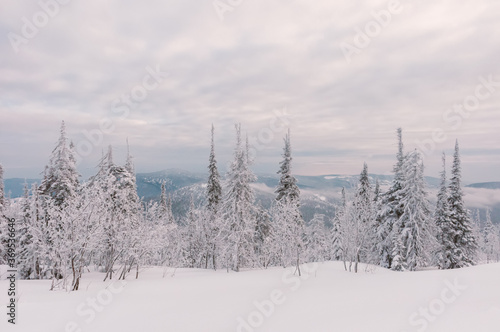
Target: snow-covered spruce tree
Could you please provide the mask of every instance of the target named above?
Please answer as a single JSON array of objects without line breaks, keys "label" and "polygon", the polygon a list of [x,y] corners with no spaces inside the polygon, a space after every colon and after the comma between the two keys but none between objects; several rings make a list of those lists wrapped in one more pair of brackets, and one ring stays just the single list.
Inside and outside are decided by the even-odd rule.
[{"label": "snow-covered spruce tree", "polygon": [[167,195],[165,182],[161,182],[161,189],[160,200],[157,209],[156,222],[159,224],[168,224],[168,213],[169,215],[168,206],[168,199]]},{"label": "snow-covered spruce tree", "polygon": [[391,269],[395,271],[403,271],[407,270],[407,268],[406,263],[404,258],[405,254],[404,246],[402,242],[402,238],[396,233],[391,233],[393,243],[393,247],[391,255],[393,257]]},{"label": "snow-covered spruce tree", "polygon": [[208,167],[209,173],[206,190],[207,200],[207,206],[208,210],[213,212],[214,216],[218,212],[222,198],[222,186],[220,180],[215,153],[214,132],[214,127],[212,124],[211,133],[211,148],[209,158],[209,163]]},{"label": "snow-covered spruce tree", "polygon": [[[106,211],[101,209],[101,198],[88,183],[84,183],[82,186],[76,202],[67,206],[61,212],[64,222],[61,232],[62,236],[57,238],[54,243],[59,255],[67,268],[63,270],[63,288],[73,291],[79,290],[80,282],[84,269],[88,265],[93,253],[99,246],[102,239],[102,223],[106,215]],[[71,283],[67,282],[66,278],[69,282],[69,277],[71,277]]]},{"label": "snow-covered spruce tree", "polygon": [[167,194],[166,186],[165,182],[161,182],[161,189],[160,200],[158,204],[157,213],[155,217],[155,222],[159,224],[166,225],[174,225],[175,221],[172,210],[172,201],[171,194]]},{"label": "snow-covered spruce tree", "polygon": [[20,279],[39,279],[37,269],[39,272],[39,261],[36,252],[36,248],[33,242],[33,231],[31,223],[31,217],[32,211],[28,185],[25,182],[24,187],[24,192],[22,204],[22,211],[23,217],[19,220],[17,228],[17,266]]},{"label": "snow-covered spruce tree", "polygon": [[[65,223],[63,210],[76,202],[79,188],[79,175],[76,166],[76,161],[73,144],[68,143],[65,124],[62,120],[59,139],[50,157],[49,162],[44,171],[44,177],[39,188],[42,204],[45,211],[44,216],[46,220],[46,231],[49,233],[46,237],[48,248],[50,250],[51,241],[58,241],[59,244],[64,238],[63,228]],[[63,278],[65,271],[62,271],[66,262],[61,261],[62,257],[54,250],[58,250],[54,243],[50,257],[53,281]]]},{"label": "snow-covered spruce tree", "polygon": [[[360,240],[363,239],[361,233],[369,231],[367,229],[363,230],[362,227],[365,226],[359,219],[359,212],[355,209],[358,207],[354,204],[355,198],[346,198],[346,203],[345,208],[340,216],[338,228],[338,242],[341,249],[342,260],[343,260],[345,270],[351,272],[353,269],[353,263],[355,264],[355,268],[357,268],[356,262],[360,251]],[[347,268],[347,262],[349,262],[349,266]]]},{"label": "snow-covered spruce tree", "polygon": [[228,269],[238,271],[243,267],[248,267],[253,266],[256,262],[254,250],[255,224],[254,194],[250,184],[256,180],[255,176],[249,168],[248,151],[243,147],[241,136],[241,125],[236,123],[236,142],[234,152],[234,158],[226,174],[224,190],[223,208],[224,226],[223,232],[224,244],[221,249],[223,253],[222,261],[224,266]]},{"label": "snow-covered spruce tree", "polygon": [[146,205],[145,218],[145,223],[149,225],[150,239],[150,245],[151,249],[149,262],[146,264],[168,267],[179,267],[182,260],[182,256],[183,252],[179,242],[181,238],[179,235],[180,228],[173,218],[171,207],[171,196],[166,194],[165,184],[162,182],[162,193],[159,203],[151,201]]},{"label": "snow-covered spruce tree", "polygon": [[341,194],[341,200],[339,205],[335,209],[335,213],[334,217],[332,221],[332,227],[330,237],[330,242],[331,252],[330,257],[334,260],[343,260],[345,265],[346,257],[344,249],[344,243],[342,242],[341,229],[341,223],[343,222],[346,211],[346,196],[345,189],[346,188],[342,187]]},{"label": "snow-covered spruce tree", "polygon": [[371,233],[368,252],[368,257],[367,262],[371,264],[380,265],[379,244],[380,239],[377,233],[379,225],[377,219],[378,213],[381,209],[381,201],[382,191],[381,191],[379,179],[377,178],[375,183],[375,187],[373,193],[373,201],[372,205],[373,211],[373,217],[371,226],[369,231]]},{"label": "snow-covered spruce tree", "polygon": [[144,226],[143,217],[143,208],[137,193],[137,189],[135,169],[133,162],[133,158],[129,151],[127,139],[127,157],[124,167],[116,167],[119,181],[120,204],[121,212],[124,218],[123,231],[124,250],[125,258],[120,278],[125,279],[126,273],[130,272],[130,269],[135,265],[137,279],[138,275],[139,267],[141,265],[145,256],[149,251],[149,242],[144,240],[147,231]]},{"label": "snow-covered spruce tree", "polygon": [[21,279],[41,279],[46,277],[49,273],[48,269],[51,265],[50,259],[52,251],[52,242],[51,238],[53,234],[52,230],[48,228],[48,218],[45,217],[45,210],[41,201],[37,184],[35,182],[31,187],[31,194],[26,184],[22,204],[22,218],[20,218],[18,226],[18,254],[17,258],[19,273]]},{"label": "snow-covered spruce tree", "polygon": [[346,262],[349,261],[349,272],[353,267],[356,274],[358,270],[358,264],[362,261],[366,262],[372,247],[372,231],[374,227],[374,220],[375,216],[373,206],[373,192],[369,181],[367,164],[365,162],[355,194],[350,203],[347,202],[340,216],[340,221],[338,227],[338,237],[344,263],[347,271]]},{"label": "snow-covered spruce tree", "polygon": [[310,222],[306,229],[307,246],[306,255],[306,260],[309,262],[323,262],[329,258],[330,252],[330,247],[328,244],[328,240],[327,231],[325,225],[325,215],[315,213],[313,218]]},{"label": "snow-covered spruce tree", "polygon": [[178,247],[178,238],[177,233],[179,230],[178,226],[174,219],[172,211],[171,195],[167,193],[165,182],[162,182],[160,200],[158,203],[154,202],[153,204],[151,201],[147,207],[146,219],[148,223],[153,225],[154,230],[150,230],[153,232],[151,241],[155,249],[153,249],[154,264],[162,266],[175,266],[178,261],[176,258],[174,263],[174,256],[179,257],[175,254]]},{"label": "snow-covered spruce tree", "polygon": [[405,179],[402,190],[402,198],[403,213],[394,225],[393,230],[395,235],[399,234],[403,251],[403,262],[405,269],[412,271],[427,265],[429,261],[429,251],[433,244],[433,235],[431,231],[430,218],[431,218],[429,204],[425,187],[424,172],[424,167],[421,154],[416,150],[406,156],[404,165]]},{"label": "snow-covered spruce tree", "polygon": [[175,225],[176,223],[173,213],[172,208],[172,196],[173,195],[169,194],[167,199],[167,203],[168,223],[170,225]]},{"label": "snow-covered spruce tree", "polygon": [[376,220],[376,233],[377,239],[376,254],[378,257],[378,264],[383,267],[387,268],[391,268],[393,255],[393,237],[392,232],[393,224],[400,218],[403,213],[403,208],[401,202],[404,198],[402,192],[403,184],[405,180],[403,168],[404,158],[402,135],[402,128],[397,128],[398,144],[397,161],[393,169],[394,175],[391,185],[387,191],[380,196],[380,209],[378,212]]},{"label": "snow-covered spruce tree", "polygon": [[470,266],[475,264],[476,257],[477,243],[472,233],[472,227],[469,212],[465,207],[461,185],[461,165],[458,142],[456,140],[454,156],[449,187],[449,193],[448,202],[450,209],[450,216],[452,228],[451,231],[451,237],[453,241],[454,250],[450,259],[449,269],[465,267]]},{"label": "snow-covered spruce tree", "polygon": [[201,266],[203,261],[202,257],[204,253],[204,237],[202,226],[202,217],[199,210],[195,208],[193,195],[191,195],[190,206],[185,221],[185,225],[183,229],[183,241],[185,246],[184,251],[185,258],[184,259],[186,266],[192,268]]},{"label": "snow-covered spruce tree", "polygon": [[374,194],[374,202],[376,205],[379,201],[382,194],[382,191],[381,191],[379,179],[377,178],[375,183]]},{"label": "snow-covered spruce tree", "polygon": [[205,255],[205,268],[209,268],[209,266],[215,270],[217,267],[217,254],[219,250],[217,246],[217,243],[220,239],[221,222],[220,209],[222,198],[222,187],[215,154],[214,131],[214,127],[212,123],[211,134],[211,145],[208,169],[209,172],[206,191],[207,201],[206,209],[208,214],[206,219],[205,228]]},{"label": "snow-covered spruce tree", "polygon": [[491,218],[491,214],[490,209],[486,209],[486,220],[484,230],[484,251],[486,255],[486,259],[487,263],[495,262],[499,262],[500,249],[500,245],[499,232],[498,227],[494,225]]},{"label": "snow-covered spruce tree", "polygon": [[442,162],[442,166],[440,188],[437,197],[436,209],[434,213],[434,221],[437,228],[436,236],[437,244],[435,255],[435,261],[440,269],[449,269],[452,263],[451,258],[455,249],[452,236],[452,222],[450,216],[450,211],[448,203],[448,192],[446,174],[446,157],[443,151]]},{"label": "snow-covered spruce tree", "polygon": [[76,159],[74,155],[73,145],[67,142],[66,129],[64,121],[61,123],[60,136],[56,146],[52,152],[49,162],[44,173],[44,177],[39,188],[41,195],[48,197],[54,200],[55,206],[62,207],[66,201],[75,198],[77,194],[79,183],[79,174],[76,168]]},{"label": "snow-covered spruce tree", "polygon": [[270,234],[271,232],[271,217],[268,211],[261,207],[258,206],[256,216],[256,224],[254,244],[255,246],[255,253],[258,260],[258,266],[266,268],[272,263],[272,246]]},{"label": "snow-covered spruce tree", "polygon": [[373,206],[374,197],[368,174],[368,167],[365,162],[360,176],[357,189],[356,190],[353,203],[354,207],[354,224],[356,228],[355,247],[354,257],[351,258],[355,261],[354,271],[357,272],[359,262],[367,262],[369,257],[371,254],[370,250],[373,245],[373,242],[371,229],[373,229],[375,213]]},{"label": "snow-covered spruce tree", "polygon": [[485,245],[484,240],[485,242],[485,239],[483,229],[481,229],[481,220],[480,211],[481,210],[477,209],[476,210],[473,214],[471,219],[472,221],[471,225],[472,229],[472,233],[477,243],[477,249],[476,253],[477,261],[480,262],[486,260]]},{"label": "snow-covered spruce tree", "polygon": [[292,163],[290,134],[289,130],[284,139],[283,159],[280,163],[280,168],[278,172],[280,179],[277,187],[275,191],[276,195],[276,199],[275,206],[273,210],[273,223],[271,236],[278,246],[278,259],[281,265],[286,266],[295,265],[297,273],[301,275],[300,266],[303,259],[302,256],[305,249],[304,242],[305,233],[304,222],[300,210],[300,191],[296,183],[296,179],[292,174]]},{"label": "snow-covered spruce tree", "polygon": [[90,180],[90,185],[102,196],[101,209],[107,212],[103,222],[103,231],[104,235],[100,252],[100,260],[98,264],[103,265],[106,272],[106,278],[112,278],[116,262],[123,262],[122,273],[119,277],[124,278],[124,271],[129,271],[131,266],[138,263],[138,253],[143,251],[137,249],[143,241],[137,237],[137,227],[139,227],[139,217],[141,213],[140,201],[137,196],[135,180],[135,174],[131,174],[133,167],[130,163],[130,156],[125,167],[114,164],[111,145],[107,153],[101,160],[98,173]]}]

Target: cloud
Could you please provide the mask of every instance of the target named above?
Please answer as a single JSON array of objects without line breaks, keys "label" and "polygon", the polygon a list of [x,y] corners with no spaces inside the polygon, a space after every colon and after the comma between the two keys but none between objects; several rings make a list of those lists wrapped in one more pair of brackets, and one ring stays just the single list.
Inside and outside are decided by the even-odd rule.
[{"label": "cloud", "polygon": [[[226,14],[221,22],[210,1],[151,1],[146,4],[130,1],[93,1],[61,4],[59,13],[15,54],[7,38],[0,39],[0,92],[0,140],[10,142],[1,145],[0,154],[8,176],[34,176],[25,173],[28,166],[41,170],[56,140],[58,123],[65,118],[71,137],[75,140],[83,139],[83,131],[98,128],[100,119],[113,117],[116,127],[82,164],[88,168],[97,162],[102,148],[108,144],[123,148],[126,137],[130,139],[138,170],[146,171],[174,167],[203,168],[206,162],[210,124],[216,125],[218,150],[223,160],[231,158],[234,122],[241,122],[248,135],[258,135],[274,117],[273,110],[286,108],[290,114],[296,170],[304,174],[335,173],[357,173],[365,160],[373,173],[390,173],[395,151],[395,127],[403,126],[407,150],[415,148],[416,142],[428,139],[435,128],[443,128],[448,138],[436,146],[437,153],[426,158],[428,175],[437,175],[440,163],[439,151],[452,149],[455,138],[459,138],[463,151],[464,177],[471,181],[498,181],[497,151],[500,91],[481,103],[476,111],[462,121],[460,128],[454,130],[443,118],[444,112],[474,92],[479,76],[500,75],[495,69],[499,52],[500,24],[495,15],[500,5],[492,0],[482,0],[472,3],[458,3],[448,0],[431,3],[401,1],[402,13],[391,17],[391,23],[348,63],[339,47],[342,42],[352,43],[358,26],[361,30],[373,19],[373,13],[387,9],[388,1],[371,2],[358,0],[347,3],[327,1],[246,1]],[[149,92],[146,99],[134,107],[125,119],[112,114],[112,103],[142,82],[147,67],[158,66],[169,75],[159,87]],[[10,32],[21,33],[24,17],[30,20],[42,8],[37,4],[7,0],[6,9],[0,13],[0,32],[4,37]],[[275,132],[273,138],[259,151],[255,166],[258,170],[276,171],[284,132]],[[31,157],[20,156],[19,151],[31,151]]]},{"label": "cloud", "polygon": [[473,188],[468,187],[464,188],[464,195],[465,193],[464,199],[466,203],[469,208],[490,208],[496,205],[500,205],[500,190],[493,189]]}]

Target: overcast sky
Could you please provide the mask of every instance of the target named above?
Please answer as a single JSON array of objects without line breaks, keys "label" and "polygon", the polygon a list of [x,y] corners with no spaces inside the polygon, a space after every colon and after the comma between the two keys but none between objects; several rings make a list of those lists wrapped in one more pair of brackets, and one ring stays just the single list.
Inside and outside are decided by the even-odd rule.
[{"label": "overcast sky", "polygon": [[231,158],[235,123],[240,121],[254,148],[256,173],[277,171],[286,127],[291,129],[295,174],[359,174],[365,160],[371,173],[390,174],[395,159],[397,126],[404,129],[405,150],[421,149],[426,155],[426,175],[437,176],[440,168],[440,154],[444,149],[450,157],[456,139],[460,141],[464,178],[467,182],[500,181],[500,68],[500,2],[495,0],[461,1],[379,1],[205,0],[135,1],[113,0],[69,1],[41,0],[46,9],[37,1],[0,0],[0,162],[5,166],[5,177],[39,177],[57,140],[61,119],[66,122],[68,135],[75,143],[80,156],[79,170],[86,177],[93,173],[103,148],[110,144],[114,146],[118,163],[124,162],[127,137],[139,173],[171,168],[205,171],[208,158],[211,122],[215,125],[217,158],[222,169]]}]

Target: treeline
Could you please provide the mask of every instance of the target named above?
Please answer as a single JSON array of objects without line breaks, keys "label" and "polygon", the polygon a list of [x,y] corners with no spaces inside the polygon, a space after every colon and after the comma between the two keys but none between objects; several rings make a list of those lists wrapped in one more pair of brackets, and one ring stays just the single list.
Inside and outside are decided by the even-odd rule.
[{"label": "treeline", "polygon": [[[403,149],[402,132],[398,129],[398,149],[392,185],[383,193],[377,182],[373,187],[368,178],[368,166],[364,164],[355,193],[349,195],[342,191],[342,198],[334,216],[316,214],[307,227],[300,213],[300,191],[292,172],[292,152],[289,132],[284,139],[284,149],[278,171],[280,178],[274,204],[267,210],[257,206],[251,184],[256,178],[251,169],[248,141],[242,137],[240,124],[235,126],[236,138],[232,162],[223,179],[218,172],[212,127],[205,206],[195,206],[193,198],[187,215],[179,221],[174,219],[170,198],[163,184],[160,202],[142,202],[137,195],[134,166],[129,152],[124,166],[114,164],[111,146],[100,161],[97,174],[82,183],[77,170],[73,144],[68,141],[63,121],[59,139],[46,167],[41,184],[26,188],[23,199],[7,201],[4,197],[2,184],[0,188],[0,265],[6,262],[6,217],[16,219],[16,259],[20,277],[26,279],[52,279],[52,289],[78,290],[83,272],[92,269],[102,271],[105,279],[123,279],[131,272],[138,277],[140,266],[187,267],[238,271],[243,268],[266,268],[270,266],[295,266],[299,275],[301,263],[313,261],[342,260],[347,270],[357,271],[360,261],[399,271],[411,271],[427,266],[437,266],[443,270],[473,265],[480,260],[499,261],[499,231],[488,216],[483,229],[479,229],[479,221],[474,222],[464,205],[460,179],[460,157],[457,143],[454,155],[450,181],[446,177],[443,157],[442,179],[436,207],[430,206],[423,176],[424,168],[421,155],[416,151],[405,153]],[[324,227],[328,217],[333,227]]]}]

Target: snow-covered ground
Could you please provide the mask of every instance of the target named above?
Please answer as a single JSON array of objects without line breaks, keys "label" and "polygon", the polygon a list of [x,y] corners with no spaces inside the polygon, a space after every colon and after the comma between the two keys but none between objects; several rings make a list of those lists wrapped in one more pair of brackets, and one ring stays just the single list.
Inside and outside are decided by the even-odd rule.
[{"label": "snow-covered ground", "polygon": [[7,323],[7,280],[0,281],[0,301],[2,308],[0,331],[56,332],[61,331],[123,332],[132,331],[201,331],[205,332],[234,331],[248,332],[253,331],[285,332],[302,331],[381,331],[385,332],[422,331],[456,332],[461,331],[500,331],[500,264],[482,265],[464,269],[441,271],[433,270],[405,273],[394,272],[372,267],[357,274],[345,272],[340,262],[302,265],[302,278],[293,274],[293,269],[274,268],[266,270],[249,270],[236,273],[190,269],[167,270],[166,277],[162,268],[144,269],[137,281],[132,274],[126,282],[102,282],[102,273],[89,273],[84,275],[80,292],[49,291],[50,281],[18,281],[17,288],[20,293],[17,316],[18,323],[15,327]]}]

